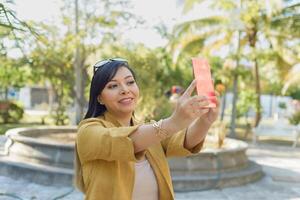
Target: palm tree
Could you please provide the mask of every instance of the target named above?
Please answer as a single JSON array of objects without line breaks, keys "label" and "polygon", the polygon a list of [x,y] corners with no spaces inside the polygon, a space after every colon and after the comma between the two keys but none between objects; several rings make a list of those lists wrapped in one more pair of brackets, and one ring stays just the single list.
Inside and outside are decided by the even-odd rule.
[{"label": "palm tree", "polygon": [[[285,58],[286,54],[283,50],[288,48],[285,46],[288,40],[299,39],[300,35],[299,33],[300,23],[299,13],[300,7],[300,3],[296,3],[292,5],[281,6],[277,4],[277,6],[273,0],[274,5],[268,13],[266,9],[266,6],[272,4],[272,2],[267,3],[259,5],[258,1],[247,1],[246,6],[250,11],[249,15],[244,15],[244,21],[246,25],[246,33],[248,41],[254,55],[252,60],[254,64],[255,74],[255,87],[257,95],[256,100],[256,111],[255,126],[257,126],[261,118],[260,99],[261,90],[260,79],[258,55],[256,53],[256,48],[259,42],[264,42],[259,40],[259,34],[267,40],[273,50],[276,54],[277,64],[286,67],[281,69],[283,75],[290,69],[293,63],[289,62],[287,58]],[[284,33],[286,29],[291,31],[288,34]],[[265,6],[265,7],[262,11],[261,6]]]},{"label": "palm tree", "polygon": [[[173,34],[175,39],[169,43],[174,54],[174,59],[175,64],[180,62],[186,59],[186,55],[193,54],[193,56],[201,54],[208,57],[212,55],[216,49],[223,47],[232,48],[227,52],[225,52],[226,56],[233,56],[236,60],[243,59],[247,63],[253,63],[254,67],[254,78],[256,94],[256,114],[254,126],[257,126],[261,118],[260,99],[261,92],[260,77],[260,73],[259,69],[261,66],[260,59],[263,55],[265,51],[271,49],[274,56],[272,62],[275,60],[278,67],[283,73],[289,69],[294,63],[288,58],[294,57],[296,53],[289,49],[289,43],[293,40],[299,39],[300,25],[299,11],[300,3],[294,3],[290,1],[282,1],[280,5],[275,3],[279,1],[260,1],[256,0],[246,1],[225,0],[221,1],[209,1],[211,4],[211,9],[219,9],[218,15],[206,17],[184,22],[175,26]],[[185,0],[185,8],[193,8],[197,3],[201,3],[205,1]],[[237,40],[240,42],[240,47],[234,48]],[[242,53],[243,57],[237,56],[241,54],[235,49],[239,48]],[[240,39],[238,39],[236,33],[240,30]],[[239,64],[236,69],[240,68],[242,64]],[[232,122],[232,127],[235,126]],[[288,32],[283,30],[290,30]],[[184,10],[189,11],[189,9]]]}]

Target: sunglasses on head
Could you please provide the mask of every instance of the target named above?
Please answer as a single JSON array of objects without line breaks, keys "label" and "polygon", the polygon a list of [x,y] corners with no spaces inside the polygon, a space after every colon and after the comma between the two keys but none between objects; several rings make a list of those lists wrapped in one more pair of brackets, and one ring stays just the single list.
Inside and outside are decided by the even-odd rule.
[{"label": "sunglasses on head", "polygon": [[128,61],[126,59],[120,58],[109,58],[111,59],[107,59],[99,61],[94,65],[94,73],[100,68],[109,63],[110,63],[114,61],[124,62],[124,63],[128,64]]}]

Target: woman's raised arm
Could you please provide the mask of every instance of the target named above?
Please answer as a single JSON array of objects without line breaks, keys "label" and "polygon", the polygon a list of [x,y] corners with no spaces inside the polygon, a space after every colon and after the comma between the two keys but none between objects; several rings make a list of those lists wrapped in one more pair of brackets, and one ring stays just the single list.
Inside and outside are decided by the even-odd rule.
[{"label": "woman's raised arm", "polygon": [[163,138],[158,137],[156,133],[157,133],[158,129],[162,129],[162,131],[166,133],[169,137],[181,130],[188,127],[195,119],[200,117],[204,114],[208,112],[208,109],[202,108],[209,104],[208,100],[203,96],[191,96],[194,90],[196,85],[195,79],[189,86],[184,93],[178,100],[176,107],[174,111],[170,117],[162,120],[161,127],[155,128],[152,124],[144,125],[139,126],[137,130],[132,133],[129,137],[131,137],[133,141],[134,145],[134,151],[139,152],[144,150],[150,146],[154,144],[159,143]]}]

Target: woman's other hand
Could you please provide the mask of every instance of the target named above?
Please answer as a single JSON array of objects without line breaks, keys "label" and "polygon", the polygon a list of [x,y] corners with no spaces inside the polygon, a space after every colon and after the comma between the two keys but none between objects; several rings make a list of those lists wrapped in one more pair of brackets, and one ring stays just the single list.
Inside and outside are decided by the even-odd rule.
[{"label": "woman's other hand", "polygon": [[209,108],[209,111],[202,115],[200,119],[201,120],[207,124],[207,125],[211,125],[213,122],[217,120],[219,113],[220,104],[219,100],[219,96],[220,96],[218,92],[216,91],[215,90],[216,98],[214,100],[215,105],[216,103],[216,107],[214,108]]},{"label": "woman's other hand", "polygon": [[[209,101],[208,100],[205,96],[201,96],[195,95],[196,96],[191,96],[196,86],[196,80],[193,80],[192,82],[186,90],[181,97],[179,97],[174,111],[170,118],[170,121],[172,121],[174,125],[178,128],[178,130],[188,127],[194,120],[201,117],[206,114],[210,112],[210,108],[206,108],[204,107],[209,105]],[[213,112],[206,116],[211,120],[213,120],[215,115],[213,110]]]},{"label": "woman's other hand", "polygon": [[[212,102],[216,104],[216,108],[208,108],[208,111],[200,116],[189,125],[186,138],[184,145],[187,149],[191,149],[201,142],[203,142],[209,129],[213,122],[217,119],[219,111],[219,101],[217,97]],[[218,93],[216,93],[217,95],[218,97]]]}]

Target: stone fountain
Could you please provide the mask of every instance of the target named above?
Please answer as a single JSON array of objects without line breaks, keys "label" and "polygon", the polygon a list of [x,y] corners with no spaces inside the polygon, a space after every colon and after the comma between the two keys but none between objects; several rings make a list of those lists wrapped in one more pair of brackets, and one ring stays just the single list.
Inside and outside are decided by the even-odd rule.
[{"label": "stone fountain", "polygon": [[207,136],[204,148],[201,153],[184,158],[175,158],[169,159],[169,164],[170,165],[174,188],[176,192],[197,191],[226,187],[237,186],[256,181],[260,179],[263,176],[262,167],[254,162],[248,160],[246,153],[248,147],[247,143],[238,140],[225,138],[223,148],[210,148],[211,141],[215,139],[213,136]]},{"label": "stone fountain", "polygon": [[44,185],[72,185],[73,165],[74,142],[76,135],[76,127],[36,127],[34,128],[17,128],[8,130],[6,133],[7,140],[4,147],[4,151],[0,157],[0,174],[12,177],[13,178],[21,178]]},{"label": "stone fountain", "polygon": [[[36,127],[34,128],[20,128],[12,129],[6,132],[7,140],[4,147],[4,151],[0,155],[0,175],[9,176],[13,178],[21,178],[44,185],[62,185],[66,186],[72,185],[74,143],[76,135],[76,127]],[[169,160],[174,187],[175,191],[184,191],[203,190],[222,187],[234,186],[244,184],[258,180],[263,174],[260,166],[253,162],[249,161],[246,154],[247,144],[241,141],[230,139],[225,139],[222,148],[210,148],[209,143],[212,136],[207,136],[207,142],[204,149],[198,154],[184,158],[173,158]]]}]

